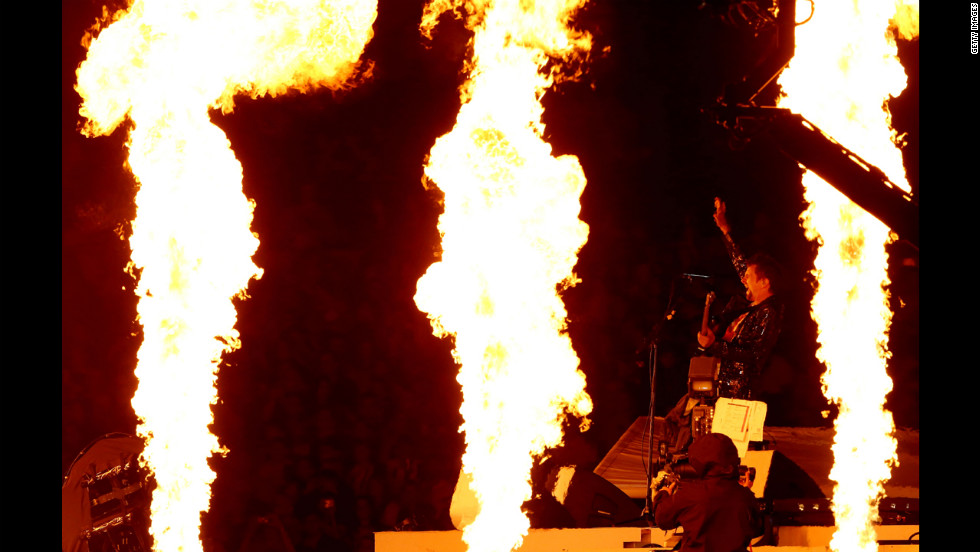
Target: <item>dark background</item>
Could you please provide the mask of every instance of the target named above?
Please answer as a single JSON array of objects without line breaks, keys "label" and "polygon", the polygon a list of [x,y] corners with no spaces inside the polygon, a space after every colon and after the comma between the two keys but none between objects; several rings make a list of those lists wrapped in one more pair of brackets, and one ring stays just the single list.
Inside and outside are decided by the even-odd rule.
[{"label": "dark background", "polygon": [[[448,342],[433,338],[427,319],[414,305],[415,284],[438,253],[438,192],[423,189],[422,163],[436,138],[453,128],[469,33],[456,21],[445,19],[428,45],[417,31],[422,0],[381,0],[374,38],[363,55],[374,62],[373,79],[346,93],[319,92],[253,100],[240,97],[232,115],[213,114],[244,167],[244,193],[257,204],[252,228],[262,240],[254,261],[266,271],[238,304],[242,348],[226,357],[220,372],[214,430],[230,453],[212,462],[218,472],[211,512],[205,516],[205,536],[215,549],[237,550],[249,518],[275,510],[296,540],[301,540],[310,496],[327,492],[340,496],[337,511],[349,526],[341,541],[356,542],[357,508],[367,502],[373,523],[382,528],[414,518],[415,528],[438,527],[458,470],[463,438],[458,433],[460,395]],[[741,292],[711,216],[715,194],[727,200],[734,235],[746,252],[767,251],[782,261],[789,280],[785,328],[764,377],[769,426],[829,426],[819,382],[822,366],[814,359],[816,326],[809,317],[814,246],[805,239],[797,218],[805,207],[797,163],[756,143],[732,144],[726,131],[699,113],[765,54],[768,42],[699,9],[695,0],[594,0],[580,12],[576,24],[594,36],[587,74],[578,82],[563,84],[544,96],[546,137],[557,154],[576,154],[588,179],[580,216],[591,228],[575,271],[583,282],[565,293],[570,333],[595,404],[591,431],[571,434],[556,458],[594,467],[631,422],[649,408],[649,339],[673,296],[678,313],[660,328],[654,406],[661,415],[681,397],[706,287],[677,279],[682,272],[712,275],[721,298]],[[138,384],[133,372],[141,338],[132,279],[127,273],[129,223],[134,215],[135,180],[125,168],[125,131],[92,140],[78,133],[80,97],[73,91],[74,71],[86,55],[79,41],[101,11],[102,2],[83,1],[63,3],[62,202],[62,473],[84,446],[110,431],[135,433],[136,419],[129,402]],[[896,385],[887,401],[898,426],[918,429],[918,251],[902,242],[890,245],[893,311],[889,371]],[[918,42],[899,42],[899,54],[909,74],[909,88],[890,104],[897,130],[908,133],[904,152],[909,181],[918,197]],[[763,92],[761,103],[774,104],[775,86]]]}]

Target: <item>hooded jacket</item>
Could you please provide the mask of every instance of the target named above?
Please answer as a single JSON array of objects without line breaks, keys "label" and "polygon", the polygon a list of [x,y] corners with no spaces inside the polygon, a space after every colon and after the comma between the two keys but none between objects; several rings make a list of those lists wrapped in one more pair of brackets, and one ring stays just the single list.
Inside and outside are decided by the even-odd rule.
[{"label": "hooded jacket", "polygon": [[763,529],[760,509],[752,491],[738,484],[739,457],[734,443],[726,435],[711,433],[696,440],[689,448],[689,462],[696,475],[695,479],[682,480],[672,496],[666,489],[658,492],[653,501],[653,509],[656,525],[663,530],[683,527],[681,552],[746,552],[754,537],[761,535]]}]

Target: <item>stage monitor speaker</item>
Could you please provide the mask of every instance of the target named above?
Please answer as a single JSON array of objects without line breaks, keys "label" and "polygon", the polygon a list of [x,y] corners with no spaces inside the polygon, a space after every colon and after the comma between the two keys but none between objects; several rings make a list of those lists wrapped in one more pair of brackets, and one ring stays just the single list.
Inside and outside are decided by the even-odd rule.
[{"label": "stage monitor speaker", "polygon": [[800,466],[779,451],[774,451],[765,488],[765,497],[772,499],[823,499],[827,497],[813,478]]},{"label": "stage monitor speaker", "polygon": [[[624,526],[642,522],[642,507],[613,484],[591,471],[575,469],[566,490],[556,492],[552,491],[574,520],[578,528]],[[573,468],[565,467],[560,470],[568,470]],[[558,476],[559,481],[563,478]]]}]

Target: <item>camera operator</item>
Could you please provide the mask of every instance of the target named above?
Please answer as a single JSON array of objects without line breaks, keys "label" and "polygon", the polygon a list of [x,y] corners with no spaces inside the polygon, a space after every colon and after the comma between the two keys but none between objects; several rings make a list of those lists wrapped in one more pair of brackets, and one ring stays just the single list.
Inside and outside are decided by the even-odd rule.
[{"label": "camera operator", "polygon": [[762,534],[763,528],[761,511],[753,492],[739,483],[739,459],[737,449],[729,437],[718,433],[710,433],[699,438],[690,444],[687,469],[676,470],[681,476],[680,481],[673,482],[654,496],[652,509],[657,527],[667,530],[682,526],[683,530],[681,552],[695,551],[714,552],[746,552],[753,538]]}]

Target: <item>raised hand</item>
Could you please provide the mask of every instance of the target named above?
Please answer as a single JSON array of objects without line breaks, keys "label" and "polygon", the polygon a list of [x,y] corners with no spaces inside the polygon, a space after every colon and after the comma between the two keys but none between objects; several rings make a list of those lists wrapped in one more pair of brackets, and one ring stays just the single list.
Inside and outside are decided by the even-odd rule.
[{"label": "raised hand", "polygon": [[715,212],[713,213],[713,217],[717,225],[722,232],[727,235],[730,229],[726,217],[726,204],[719,197],[715,197],[714,202]]}]

